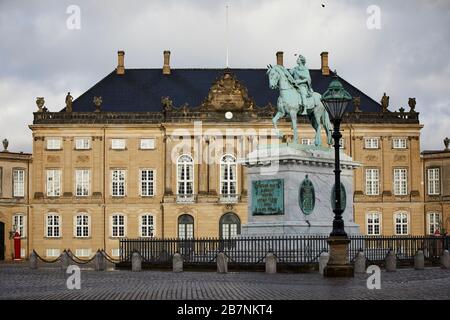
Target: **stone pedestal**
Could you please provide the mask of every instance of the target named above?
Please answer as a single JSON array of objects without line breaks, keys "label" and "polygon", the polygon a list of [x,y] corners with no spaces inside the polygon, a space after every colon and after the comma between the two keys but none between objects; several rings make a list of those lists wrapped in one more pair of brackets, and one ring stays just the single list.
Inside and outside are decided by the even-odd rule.
[{"label": "stone pedestal", "polygon": [[324,277],[354,277],[354,270],[353,266],[349,263],[348,254],[348,247],[350,240],[346,237],[330,237],[328,241],[327,241],[329,246],[330,254],[329,260],[327,265],[324,270]]},{"label": "stone pedestal", "polygon": [[[329,235],[332,230],[332,223],[334,216],[332,205],[333,190],[335,178],[334,173],[334,150],[329,148],[310,146],[288,143],[257,147],[258,149],[250,153],[246,159],[239,161],[247,167],[247,174],[249,201],[248,223],[242,226],[242,236],[249,236],[317,235]],[[346,204],[343,216],[346,231],[348,235],[360,234],[359,227],[353,220],[353,170],[361,165],[345,154],[341,152],[341,182],[345,190],[342,194]]]}]

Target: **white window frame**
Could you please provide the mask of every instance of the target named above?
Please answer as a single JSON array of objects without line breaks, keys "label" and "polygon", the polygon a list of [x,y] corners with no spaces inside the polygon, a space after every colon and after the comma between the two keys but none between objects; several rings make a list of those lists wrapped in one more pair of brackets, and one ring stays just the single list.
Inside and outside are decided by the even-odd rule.
[{"label": "white window frame", "polygon": [[127,231],[126,233],[127,227],[127,216],[121,213],[117,213],[110,216],[110,227],[111,225],[110,232],[111,238],[121,238],[126,237]]},{"label": "white window frame", "polygon": [[60,255],[60,249],[56,248],[47,248],[46,251],[46,257],[59,257]]},{"label": "white window frame", "polygon": [[[45,232],[45,237],[48,238],[61,238],[62,236],[62,217],[60,214],[56,213],[49,213],[45,215],[45,227],[46,225]],[[51,217],[52,217],[51,221],[49,221],[50,216]],[[53,219],[56,218],[58,219]]]},{"label": "white window frame", "polygon": [[[143,150],[154,150],[155,148],[155,138],[141,138],[140,141],[140,149]],[[150,142],[150,145],[146,145],[147,142]]]},{"label": "white window frame", "polygon": [[[126,195],[126,170],[124,169],[111,169],[111,196],[114,197],[125,197]],[[122,189],[120,187],[122,186],[123,192],[118,192]]]},{"label": "white window frame", "polygon": [[[235,196],[238,192],[238,170],[235,156],[231,154],[226,154],[221,157],[220,164],[220,194],[227,196]],[[234,170],[234,179],[229,177],[231,171],[232,174]],[[225,171],[223,170],[227,170],[228,174],[228,178],[224,177]],[[231,161],[226,161],[227,158],[233,160]],[[231,192],[233,187],[234,183],[234,192]],[[223,192],[225,188],[227,192]]]},{"label": "white window frame", "polygon": [[[193,196],[195,193],[194,186],[195,188],[194,180],[195,174],[195,170],[194,161],[192,156],[188,154],[183,154],[178,157],[177,162],[177,195],[186,196]],[[181,178],[181,169],[186,173],[187,167],[190,167],[189,172],[191,173],[189,177]],[[181,162],[181,159],[187,157],[191,160],[186,162],[185,161]],[[191,192],[188,191],[190,185]],[[181,193],[180,194],[180,189],[183,189]]]},{"label": "white window frame", "polygon": [[[410,229],[410,217],[409,213],[404,211],[399,211],[401,212],[396,212],[393,217],[394,219],[394,234],[397,235],[409,235]],[[400,228],[401,230],[399,233],[397,228],[400,224]],[[401,220],[399,223],[398,218],[399,216]],[[404,221],[406,218],[406,222]]]},{"label": "white window frame", "polygon": [[[155,195],[156,177],[156,170],[151,168],[141,168],[139,171],[139,188],[140,196],[143,197],[151,197]],[[148,178],[147,179],[143,180],[143,172],[147,172],[146,177]],[[149,174],[151,171],[152,175],[152,179],[148,179]],[[144,189],[148,190],[146,191],[148,192],[144,192]]]},{"label": "white window frame", "polygon": [[[438,212],[428,212],[427,215],[427,234],[430,235],[434,235],[436,230],[437,229],[438,229],[440,233],[441,221],[441,214]],[[433,231],[431,228],[433,225]]]},{"label": "white window frame", "polygon": [[[372,211],[366,213],[366,234],[369,235],[381,235],[382,233],[382,214],[378,212],[372,212]],[[378,232],[375,231],[377,226],[378,228]]]},{"label": "white window frame", "polygon": [[90,150],[91,148],[91,138],[89,137],[76,137],[75,140],[75,150]]},{"label": "white window frame", "polygon": [[13,171],[13,197],[24,197],[25,195],[25,169],[19,168],[14,168]]},{"label": "white window frame", "polygon": [[[406,168],[394,168],[393,173],[394,177],[393,181],[394,187],[394,195],[399,196],[403,196],[408,194],[408,169]],[[403,175],[404,172],[404,177]]]},{"label": "white window frame", "polygon": [[121,256],[121,252],[120,248],[112,248],[111,251],[111,256],[115,257],[119,257]]},{"label": "white window frame", "polygon": [[75,250],[75,256],[80,257],[91,257],[92,255],[92,249],[90,248],[80,248]]},{"label": "white window frame", "polygon": [[301,144],[304,145],[314,145],[314,142],[312,138],[302,138],[301,140]]},{"label": "white window frame", "polygon": [[26,226],[26,215],[22,213],[17,213],[12,216],[12,223],[13,229],[15,225],[15,232],[18,231],[21,237],[22,238],[26,238],[26,231],[27,233]]},{"label": "white window frame", "polygon": [[126,148],[126,139],[122,138],[115,138],[111,139],[111,149],[114,150],[125,150]]},{"label": "white window frame", "polygon": [[380,190],[379,185],[380,187],[379,171],[381,171],[377,168],[366,168],[365,171],[366,192],[366,195],[375,196],[380,194]]},{"label": "white window frame", "polygon": [[86,197],[90,195],[90,186],[91,182],[90,177],[90,169],[76,169],[75,172],[75,195],[78,197]]},{"label": "white window frame", "polygon": [[47,196],[50,197],[59,197],[61,194],[61,169],[47,169],[46,172],[46,176]]},{"label": "white window frame", "polygon": [[62,150],[62,139],[57,137],[50,137],[46,139],[46,149],[49,150]]},{"label": "white window frame", "polygon": [[77,238],[89,238],[91,235],[91,219],[90,214],[81,212],[74,215],[74,237]]},{"label": "white window frame", "polygon": [[365,149],[379,149],[379,138],[377,137],[367,137],[365,138],[364,139],[364,143]]},{"label": "white window frame", "polygon": [[345,149],[345,138],[343,137],[341,137],[339,141],[340,149]]},{"label": "white window frame", "polygon": [[427,179],[428,195],[439,195],[440,193],[440,168],[436,167],[432,167],[434,168],[427,168]]},{"label": "white window frame", "polygon": [[[148,213],[146,213],[139,216],[139,236],[143,238],[150,238],[155,237],[155,229],[156,231],[155,224],[155,215]],[[149,223],[149,218],[151,218],[151,223]]]},{"label": "white window frame", "polygon": [[407,139],[402,137],[397,137],[392,139],[392,145],[393,149],[407,149]]}]

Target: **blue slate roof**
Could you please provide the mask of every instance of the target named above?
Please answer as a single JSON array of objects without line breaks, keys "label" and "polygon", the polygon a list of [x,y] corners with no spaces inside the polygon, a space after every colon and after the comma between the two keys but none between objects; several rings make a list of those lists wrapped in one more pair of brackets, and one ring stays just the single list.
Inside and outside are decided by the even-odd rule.
[{"label": "blue slate roof", "polygon": [[[117,75],[115,70],[110,73],[73,102],[73,112],[87,112],[96,110],[93,104],[93,96],[101,96],[103,101],[101,108],[103,112],[153,112],[162,110],[161,97],[169,96],[176,107],[186,103],[191,107],[198,107],[208,94],[210,88],[217,78],[221,76],[225,69],[172,69],[170,75],[162,75],[162,69],[126,69],[125,75]],[[263,107],[270,103],[276,105],[279,90],[271,90],[268,86],[268,80],[265,69],[229,69],[248,90],[249,95],[255,102],[258,107]],[[361,110],[368,112],[381,112],[381,105],[341,78],[340,79],[345,88],[353,97],[361,96]],[[322,75],[321,70],[310,70],[313,90],[322,94],[327,88],[332,77]],[[348,107],[348,111],[353,111],[354,107],[352,102]]]}]

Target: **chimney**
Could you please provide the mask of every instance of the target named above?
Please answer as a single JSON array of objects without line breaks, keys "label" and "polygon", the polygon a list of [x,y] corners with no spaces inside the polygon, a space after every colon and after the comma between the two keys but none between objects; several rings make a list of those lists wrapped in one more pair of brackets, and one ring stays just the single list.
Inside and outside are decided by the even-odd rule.
[{"label": "chimney", "polygon": [[276,57],[277,65],[279,65],[283,66],[283,53],[282,51],[278,51],[276,54]]},{"label": "chimney", "polygon": [[321,67],[322,75],[326,75],[326,76],[330,75],[330,70],[328,62],[328,52],[322,52],[321,55]]},{"label": "chimney", "polygon": [[118,51],[118,65],[116,69],[116,74],[119,75],[123,75],[125,72],[124,62],[124,58],[125,52],[123,51]]},{"label": "chimney", "polygon": [[170,51],[168,50],[166,50],[163,52],[164,56],[163,73],[165,75],[169,75],[171,73],[170,66]]}]

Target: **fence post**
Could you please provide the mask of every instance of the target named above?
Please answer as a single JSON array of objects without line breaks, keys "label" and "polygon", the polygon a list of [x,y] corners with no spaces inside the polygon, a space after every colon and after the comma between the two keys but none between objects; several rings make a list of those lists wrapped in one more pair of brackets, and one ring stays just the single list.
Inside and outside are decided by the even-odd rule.
[{"label": "fence post", "polygon": [[444,251],[441,257],[441,267],[445,269],[446,269],[450,268],[450,254],[448,250],[444,250]]},{"label": "fence post", "polygon": [[177,272],[183,272],[183,258],[180,253],[179,254],[178,252],[173,255],[173,272],[179,273]]},{"label": "fence post", "polygon": [[266,256],[265,269],[266,273],[271,273],[269,274],[277,273],[277,258],[272,252],[268,252]]},{"label": "fence post", "polygon": [[37,262],[38,264],[38,259],[35,251],[33,250],[31,254],[30,253],[29,261],[29,265],[30,269],[37,269],[38,267]]},{"label": "fence post", "polygon": [[364,251],[359,251],[355,259],[354,266],[354,272],[357,273],[365,273],[366,271],[366,258],[363,252]]},{"label": "fence post", "polygon": [[414,257],[414,268],[417,270],[423,270],[424,268],[424,253],[422,250],[418,250],[415,256]]},{"label": "fence post", "polygon": [[106,269],[105,264],[105,259],[101,251],[97,251],[97,252],[95,256],[94,263],[94,267],[95,271],[103,271]]},{"label": "fence post", "polygon": [[397,259],[395,253],[391,250],[390,249],[385,259],[385,263],[386,271],[391,272],[392,272],[396,271],[397,263]]},{"label": "fence post", "polygon": [[141,271],[142,258],[138,252],[133,252],[132,257],[132,271]]},{"label": "fence post", "polygon": [[228,263],[227,258],[223,252],[220,252],[217,256],[217,273],[227,273],[228,271]]},{"label": "fence post", "polygon": [[65,250],[64,250],[60,257],[61,265],[61,269],[65,272],[69,265],[69,256],[67,251]]},{"label": "fence post", "polygon": [[329,260],[329,253],[327,252],[322,252],[319,257],[319,272],[322,276],[324,272],[324,269],[326,266]]}]

